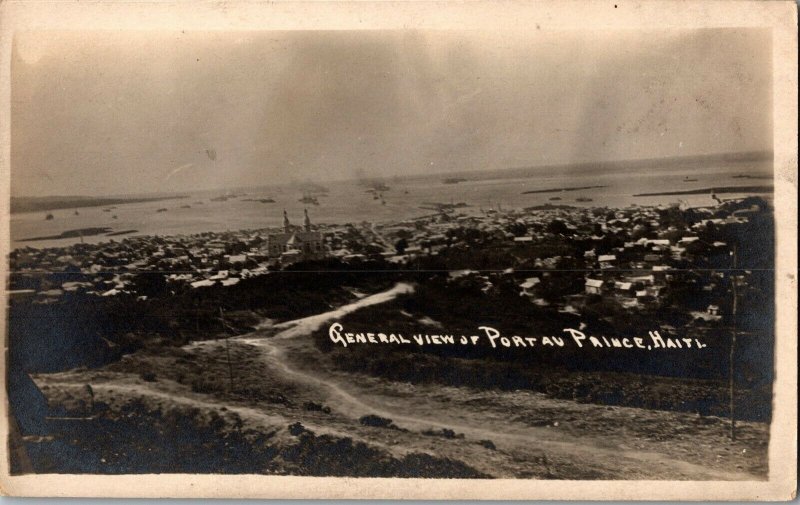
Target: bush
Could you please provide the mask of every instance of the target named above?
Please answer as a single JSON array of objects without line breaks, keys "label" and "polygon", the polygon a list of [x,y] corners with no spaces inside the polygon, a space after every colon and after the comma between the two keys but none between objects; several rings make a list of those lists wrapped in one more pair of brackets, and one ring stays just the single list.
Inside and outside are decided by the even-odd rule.
[{"label": "bush", "polygon": [[140,378],[145,381],[148,382],[153,382],[157,381],[156,374],[152,372],[147,371],[149,372],[143,372],[140,374]]}]

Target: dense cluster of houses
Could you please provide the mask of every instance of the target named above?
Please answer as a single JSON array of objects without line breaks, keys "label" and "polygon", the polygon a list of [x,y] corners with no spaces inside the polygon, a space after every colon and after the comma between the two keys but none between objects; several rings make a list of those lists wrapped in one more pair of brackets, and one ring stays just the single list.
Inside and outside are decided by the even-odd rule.
[{"label": "dense cluster of houses", "polygon": [[76,244],[63,247],[40,249],[27,247],[15,250],[9,255],[12,274],[9,294],[12,299],[33,297],[42,304],[55,301],[66,293],[81,291],[89,294],[106,297],[123,293],[136,294],[136,277],[143,273],[163,275],[167,283],[185,284],[194,289],[216,285],[232,286],[244,279],[266,274],[272,269],[283,267],[299,261],[321,258],[326,255],[323,233],[313,226],[306,211],[303,227],[293,226],[284,212],[284,227],[280,230],[259,230],[167,236],[138,236],[97,244]]},{"label": "dense cluster of houses", "polygon": [[[711,300],[705,306],[692,310],[692,316],[714,321],[721,317],[720,301],[728,298],[723,281],[732,260],[732,249],[725,241],[708,239],[707,227],[723,228],[728,225],[746,223],[749,217],[766,209],[752,208],[725,213],[715,206],[692,209],[697,222],[686,226],[676,225],[665,217],[667,208],[637,206],[624,209],[605,209],[558,206],[545,206],[536,209],[483,212],[478,215],[440,215],[383,226],[384,234],[392,240],[402,237],[408,244],[404,251],[386,252],[389,260],[402,263],[422,254],[439,254],[443,248],[464,246],[464,237],[479,236],[477,241],[470,242],[471,247],[505,248],[511,256],[524,256],[525,250],[557,239],[579,245],[583,254],[538,256],[532,261],[509,264],[501,271],[462,270],[450,273],[453,281],[471,277],[488,292],[511,277],[517,283],[520,294],[538,305],[557,305],[561,311],[578,313],[587,302],[601,298],[627,309],[656,307],[668,292],[689,283],[703,292],[702,300]],[[553,283],[544,282],[554,276],[561,264],[567,264],[578,274],[570,276],[558,275],[558,282],[569,282],[568,293],[556,301],[546,295]],[[709,268],[698,268],[699,274],[686,275],[685,271],[701,265]]]},{"label": "dense cluster of houses", "polygon": [[[555,205],[526,209],[444,212],[407,220],[382,224],[313,225],[306,211],[302,226],[293,226],[284,211],[284,224],[281,230],[257,230],[162,237],[130,237],[118,242],[44,249],[23,248],[11,252],[11,297],[34,297],[43,303],[78,290],[99,296],[112,296],[122,293],[136,294],[135,279],[142,272],[163,273],[167,283],[184,284],[194,288],[235,285],[242,280],[304,260],[334,257],[345,263],[376,256],[401,266],[417,258],[440,255],[444,249],[480,250],[485,247],[505,250],[510,258],[517,258],[496,271],[454,270],[449,277],[455,282],[469,278],[487,292],[504,283],[515,282],[520,295],[539,305],[557,305],[560,311],[575,312],[597,296],[626,308],[654,306],[677,282],[699,282],[711,302],[695,315],[708,319],[720,318],[721,281],[730,262],[731,249],[725,241],[709,240],[706,228],[746,222],[750,216],[766,209],[752,208],[723,215],[714,207],[692,209],[701,219],[686,227],[669,222],[663,208],[635,206],[623,209],[585,208]],[[676,273],[698,264],[718,266],[702,277],[689,279]],[[573,244],[572,253],[540,253],[537,247],[554,242]],[[557,300],[547,294],[555,279],[569,285]],[[75,275],[59,278],[40,274],[54,272]],[[570,265],[570,275],[561,275],[559,266]]]}]

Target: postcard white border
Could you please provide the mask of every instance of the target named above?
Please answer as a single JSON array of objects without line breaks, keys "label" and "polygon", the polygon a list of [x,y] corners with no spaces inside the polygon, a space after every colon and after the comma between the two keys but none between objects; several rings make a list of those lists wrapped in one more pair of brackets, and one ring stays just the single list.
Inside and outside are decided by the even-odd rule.
[{"label": "postcard white border", "polygon": [[[776,272],[777,332],[774,410],[769,451],[770,476],[767,482],[649,481],[581,481],[390,479],[209,475],[130,475],[124,476],[56,475],[9,476],[5,445],[0,456],[0,489],[4,494],[34,496],[140,497],[396,499],[741,500],[790,500],[796,491],[797,439],[797,111],[797,8],[792,1],[627,1],[441,2],[419,1],[396,2],[352,1],[303,2],[163,1],[95,2],[10,0],[0,4],[0,181],[0,209],[0,251],[5,259],[9,251],[10,67],[11,42],[15,32],[33,30],[189,30],[198,31],[241,30],[466,29],[507,31],[604,29],[683,29],[725,27],[770,27],[773,35],[773,102],[777,241]],[[4,359],[0,364],[4,413],[7,408]],[[0,439],[7,440],[6,423],[0,423]],[[5,341],[5,318],[0,318],[0,334]],[[8,264],[1,262],[0,273],[5,279]],[[0,303],[6,306],[4,289]]]}]

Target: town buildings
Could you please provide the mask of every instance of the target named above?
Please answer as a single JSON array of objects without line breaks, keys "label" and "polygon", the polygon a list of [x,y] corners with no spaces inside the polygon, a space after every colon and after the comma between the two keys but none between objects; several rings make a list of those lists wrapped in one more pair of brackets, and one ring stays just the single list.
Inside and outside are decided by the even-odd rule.
[{"label": "town buildings", "polygon": [[324,243],[322,233],[312,230],[312,225],[306,208],[304,212],[304,223],[303,228],[299,230],[292,226],[284,209],[283,233],[269,234],[267,238],[267,251],[270,258],[280,259],[283,264],[312,259],[317,259],[324,256]]},{"label": "town buildings", "polygon": [[601,300],[627,310],[648,310],[676,300],[669,295],[681,292],[687,314],[699,314],[705,319],[722,317],[728,309],[731,248],[724,239],[726,227],[743,225],[759,214],[754,210],[738,214],[716,207],[693,209],[696,218],[692,222],[674,224],[667,208],[633,206],[619,210],[564,206],[499,211],[426,214],[417,218],[385,223],[312,224],[306,210],[302,227],[293,225],[285,211],[282,230],[249,230],[191,235],[127,237],[121,241],[43,249],[23,248],[11,252],[11,289],[14,299],[47,304],[73,292],[97,296],[142,295],[139,278],[143,272],[160,272],[171,290],[235,286],[240,280],[264,275],[300,262],[330,257],[335,262],[385,261],[397,269],[416,268],[420,262],[438,258],[445,268],[460,272],[451,282],[473,284],[489,296],[502,286],[512,284],[514,291],[536,305],[579,312],[588,304]]}]

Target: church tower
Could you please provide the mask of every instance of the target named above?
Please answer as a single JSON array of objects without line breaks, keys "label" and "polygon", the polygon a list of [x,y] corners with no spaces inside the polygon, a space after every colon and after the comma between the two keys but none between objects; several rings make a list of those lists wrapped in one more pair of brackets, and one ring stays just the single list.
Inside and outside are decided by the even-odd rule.
[{"label": "church tower", "polygon": [[283,215],[284,217],[283,222],[284,232],[286,233],[290,233],[291,231],[291,227],[286,210],[284,208]]},{"label": "church tower", "polygon": [[311,222],[308,213],[307,209],[304,209],[304,229],[307,233],[311,231]]}]

